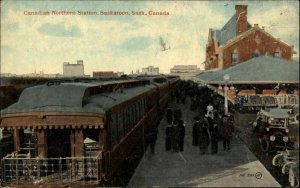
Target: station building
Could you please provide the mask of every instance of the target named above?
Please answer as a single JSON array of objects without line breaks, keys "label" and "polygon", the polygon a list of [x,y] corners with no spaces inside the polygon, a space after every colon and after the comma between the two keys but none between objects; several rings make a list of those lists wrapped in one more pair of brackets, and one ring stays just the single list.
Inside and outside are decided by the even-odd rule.
[{"label": "station building", "polygon": [[294,46],[286,43],[266,32],[264,27],[261,27],[257,24],[251,25],[247,20],[247,5],[235,5],[236,12],[235,13],[224,26],[220,29],[209,29],[208,37],[208,41],[206,47],[206,51],[205,70],[218,69],[222,69],[227,68],[246,61],[251,59],[251,58],[263,55],[269,55],[275,57],[280,57],[284,59],[290,60],[293,58],[294,50]]},{"label": "station building", "polygon": [[175,75],[181,76],[180,77],[180,78],[185,80],[189,80],[193,79],[194,76],[201,72],[200,68],[197,67],[197,65],[174,65],[174,67],[170,69],[170,74]]}]

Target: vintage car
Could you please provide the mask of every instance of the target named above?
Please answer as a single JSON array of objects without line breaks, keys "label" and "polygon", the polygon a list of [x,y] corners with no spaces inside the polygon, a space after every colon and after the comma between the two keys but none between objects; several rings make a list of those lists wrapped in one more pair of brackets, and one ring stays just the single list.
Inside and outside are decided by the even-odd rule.
[{"label": "vintage car", "polygon": [[282,150],[290,149],[294,149],[294,144],[297,143],[298,138],[298,132],[299,126],[293,122],[291,125],[292,120],[296,121],[296,119],[293,119],[295,116],[292,109],[270,108],[271,109],[260,110],[257,115],[257,121],[253,123],[254,132],[258,132],[262,150],[264,152],[274,152]]}]

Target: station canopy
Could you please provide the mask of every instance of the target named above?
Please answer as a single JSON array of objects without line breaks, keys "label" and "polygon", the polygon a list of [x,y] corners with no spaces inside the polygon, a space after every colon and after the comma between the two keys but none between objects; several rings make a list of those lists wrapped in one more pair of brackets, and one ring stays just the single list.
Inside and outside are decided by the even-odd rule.
[{"label": "station canopy", "polygon": [[204,84],[225,84],[224,75],[229,75],[229,79],[227,83],[234,84],[255,84],[292,83],[299,83],[299,62],[283,59],[284,58],[265,56],[258,56],[260,57],[255,57],[249,60],[223,70],[216,70],[206,71],[199,74],[194,79]]}]

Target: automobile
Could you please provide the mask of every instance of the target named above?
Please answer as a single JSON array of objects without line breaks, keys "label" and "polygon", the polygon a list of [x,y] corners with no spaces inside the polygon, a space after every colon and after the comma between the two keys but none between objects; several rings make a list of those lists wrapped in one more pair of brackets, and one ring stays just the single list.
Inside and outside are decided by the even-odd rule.
[{"label": "automobile", "polygon": [[[253,124],[253,132],[258,132],[260,144],[261,144],[261,148],[263,152],[273,152],[282,151],[288,149],[293,150],[296,143],[298,144],[298,125],[291,123],[291,119],[296,118],[295,114],[293,114],[293,109],[273,108],[267,108],[265,109],[261,109],[257,114],[257,120]],[[298,117],[299,119],[299,114]]]}]

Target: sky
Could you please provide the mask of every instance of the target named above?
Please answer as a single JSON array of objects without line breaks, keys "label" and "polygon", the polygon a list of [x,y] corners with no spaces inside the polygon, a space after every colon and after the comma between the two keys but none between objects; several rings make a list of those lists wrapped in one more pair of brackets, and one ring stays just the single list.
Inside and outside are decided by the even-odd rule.
[{"label": "sky", "polygon": [[[84,60],[84,73],[91,76],[93,71],[109,71],[130,73],[151,65],[159,68],[161,73],[169,73],[171,68],[175,65],[198,65],[199,68],[204,69],[205,51],[209,28],[221,29],[235,12],[235,4],[248,5],[248,22],[253,25],[258,24],[265,27],[265,31],[293,46],[299,57],[299,4],[298,0],[282,1],[227,1],[158,1],[80,1],[11,1],[3,0],[1,4],[1,51],[0,72],[17,74],[36,73],[54,74],[58,73],[62,74],[63,62],[76,63],[77,60]],[[142,11],[148,15],[52,15],[52,11],[103,11],[120,11],[125,12]],[[149,15],[149,11],[169,12],[169,15],[160,15],[153,16]],[[50,15],[24,15],[28,12],[49,12]],[[166,43],[167,50],[162,50],[160,38]]]}]

